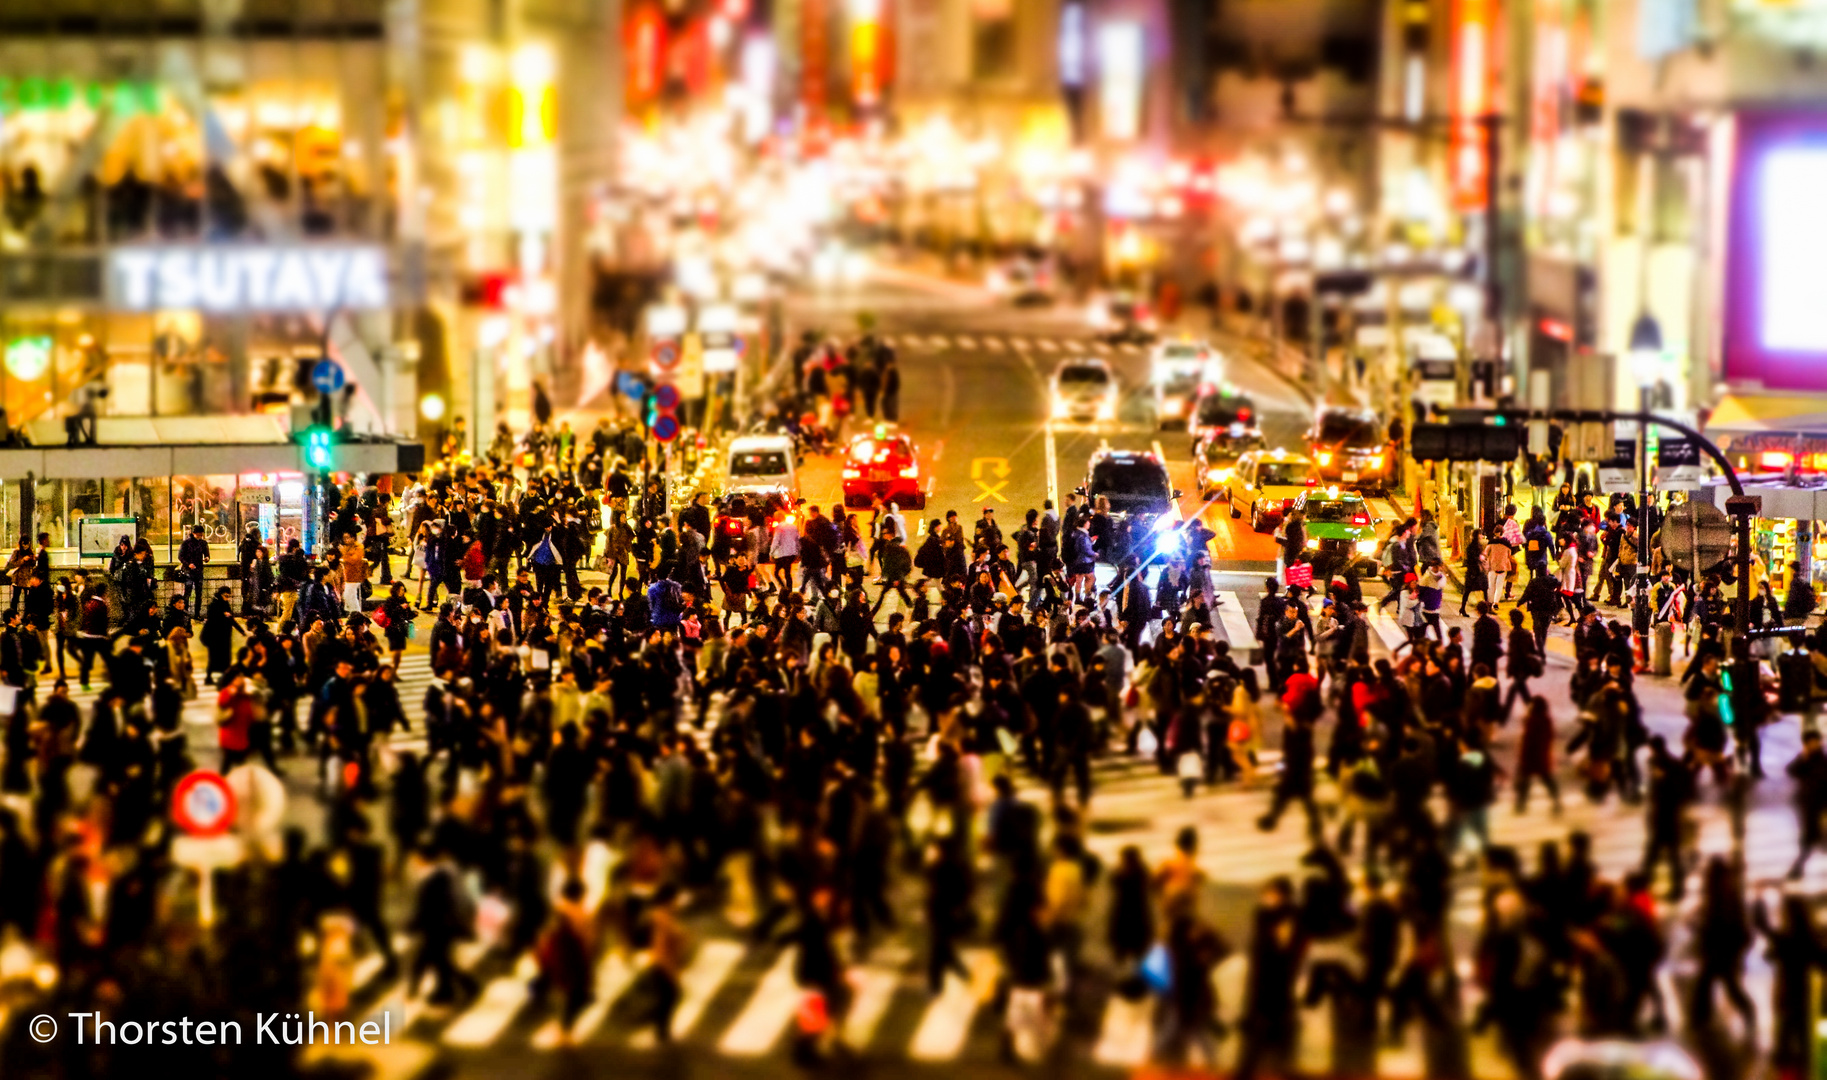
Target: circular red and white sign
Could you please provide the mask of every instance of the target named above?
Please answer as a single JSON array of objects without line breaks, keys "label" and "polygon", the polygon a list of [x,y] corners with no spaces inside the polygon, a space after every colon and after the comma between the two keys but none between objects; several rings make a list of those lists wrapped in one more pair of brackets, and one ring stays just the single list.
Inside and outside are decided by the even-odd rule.
[{"label": "circular red and white sign", "polygon": [[223,776],[212,771],[198,770],[184,777],[173,791],[172,819],[179,827],[192,836],[206,837],[224,834],[233,825],[237,808],[235,797]]}]

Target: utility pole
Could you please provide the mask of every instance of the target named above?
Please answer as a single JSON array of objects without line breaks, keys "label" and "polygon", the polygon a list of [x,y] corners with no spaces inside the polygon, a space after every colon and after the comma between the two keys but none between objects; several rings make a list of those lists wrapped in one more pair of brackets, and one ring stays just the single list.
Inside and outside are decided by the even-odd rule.
[{"label": "utility pole", "polygon": [[1501,131],[1503,117],[1491,111],[1478,117],[1475,121],[1481,128],[1486,158],[1485,188],[1486,216],[1484,235],[1485,317],[1498,330],[1501,356],[1503,298],[1499,267],[1501,252]]}]

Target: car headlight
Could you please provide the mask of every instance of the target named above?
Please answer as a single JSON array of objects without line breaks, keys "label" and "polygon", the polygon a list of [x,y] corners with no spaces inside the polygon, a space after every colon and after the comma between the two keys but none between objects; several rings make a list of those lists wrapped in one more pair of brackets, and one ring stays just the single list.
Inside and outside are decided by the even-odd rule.
[{"label": "car headlight", "polygon": [[1228,482],[1232,477],[1234,470],[1231,468],[1222,468],[1215,470],[1212,474],[1217,481],[1222,482]]},{"label": "car headlight", "polygon": [[1378,541],[1374,539],[1358,540],[1355,545],[1356,551],[1361,554],[1373,554],[1377,547]]},{"label": "car headlight", "polygon": [[1184,403],[1181,399],[1175,398],[1170,398],[1163,403],[1163,412],[1169,416],[1176,416],[1181,415],[1184,409]]},{"label": "car headlight", "polygon": [[1052,410],[1052,416],[1056,419],[1062,419],[1067,417],[1069,413],[1069,405],[1064,399],[1056,398],[1053,403]]},{"label": "car headlight", "polygon": [[1088,311],[1088,322],[1093,328],[1102,329],[1109,325],[1110,318],[1107,310],[1100,306],[1093,306]]},{"label": "car headlight", "polygon": [[1317,549],[1320,545],[1320,540],[1316,537],[1309,537],[1306,542],[1306,547]]},{"label": "car headlight", "polygon": [[1097,418],[1100,420],[1114,420],[1116,411],[1116,402],[1107,399],[1100,402],[1097,408]]},{"label": "car headlight", "polygon": [[1166,535],[1158,537],[1155,544],[1155,555],[1164,557],[1170,556],[1180,551],[1182,542],[1177,534],[1170,533]]},{"label": "car headlight", "polygon": [[1381,469],[1384,464],[1384,455],[1379,453],[1372,456],[1370,460],[1370,467],[1373,469]]},{"label": "car headlight", "polygon": [[916,478],[918,475],[918,469],[917,465],[911,465],[900,469],[900,476],[903,478]]},{"label": "car headlight", "polygon": [[1321,452],[1316,454],[1316,463],[1321,466],[1326,466],[1330,464],[1332,459],[1331,453],[1327,452]]},{"label": "car headlight", "polygon": [[1170,532],[1174,529],[1175,523],[1173,519],[1165,515],[1156,518],[1151,525],[1151,529],[1157,533],[1166,533]]}]

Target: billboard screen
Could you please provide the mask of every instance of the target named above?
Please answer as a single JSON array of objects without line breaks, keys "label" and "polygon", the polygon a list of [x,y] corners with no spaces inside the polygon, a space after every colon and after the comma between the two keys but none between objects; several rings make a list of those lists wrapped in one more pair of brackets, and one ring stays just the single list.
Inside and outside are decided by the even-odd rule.
[{"label": "billboard screen", "polygon": [[1746,112],[1739,115],[1728,230],[1722,375],[1729,382],[1758,384],[1773,389],[1827,392],[1827,277],[1820,273],[1819,260],[1827,245],[1827,155],[1827,113]]}]

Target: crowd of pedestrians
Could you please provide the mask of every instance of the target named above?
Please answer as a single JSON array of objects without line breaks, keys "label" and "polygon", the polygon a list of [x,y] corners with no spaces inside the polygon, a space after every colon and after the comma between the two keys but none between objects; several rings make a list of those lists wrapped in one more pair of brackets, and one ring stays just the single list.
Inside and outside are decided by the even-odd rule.
[{"label": "crowd of pedestrians", "polygon": [[[1697,799],[1740,800],[1757,770],[1763,695],[1726,692],[1718,581],[1633,581],[1637,551],[1627,507],[1557,543],[1542,517],[1473,541],[1463,591],[1480,594],[1469,636],[1444,624],[1441,539],[1430,517],[1397,526],[1379,561],[1408,640],[1394,657],[1373,655],[1370,603],[1353,568],[1306,588],[1267,580],[1250,650],[1215,635],[1207,533],[1157,568],[1114,552],[1108,508],[1078,501],[1031,510],[1006,534],[988,509],[967,529],[954,511],[924,521],[880,501],[870,510],[668,493],[633,429],[606,424],[498,439],[484,459],[447,458],[401,490],[360,482],[336,491],[314,554],[294,543],[274,561],[255,532],[238,549],[240,595],[206,588],[207,544],[181,546],[177,582],[159,582],[129,544],[104,574],[52,571],[46,537],[22,548],[0,637],[0,676],[12,700],[0,765],[0,946],[31,948],[56,975],[21,993],[1,1059],[19,1076],[105,1072],[111,1049],[38,1046],[16,1030],[23,1017],[95,1006],[146,1020],[236,1008],[347,1013],[351,966],[371,953],[434,1006],[466,1004],[477,988],[456,954],[467,940],[536,959],[535,990],[566,1029],[593,1001],[597,959],[620,950],[640,975],[613,1004],[617,1023],[668,1038],[692,941],[690,913],[719,907],[756,939],[792,943],[802,1008],[794,1048],[807,1061],[839,1053],[852,967],[894,926],[918,924],[929,990],[964,975],[963,942],[993,942],[1008,1056],[1042,1058],[1084,1020],[1099,982],[1154,1009],[1155,1057],[1195,1061],[1234,1034],[1238,1076],[1286,1075],[1301,1040],[1303,1006],[1331,1002],[1336,1074],[1370,1075],[1379,1044],[1419,1028],[1431,1077],[1469,1076],[1469,1036],[1489,1027],[1521,1076],[1535,1076],[1556,1030],[1634,1037],[1666,1022],[1667,908],[1684,893]],[[1299,865],[1263,884],[1247,936],[1226,939],[1190,827],[1155,867],[1133,846],[1107,866],[1090,851],[1099,758],[1148,757],[1189,796],[1233,786],[1262,791],[1261,830],[1298,808],[1311,846]],[[1748,887],[1741,863],[1718,854],[1704,868],[1689,1022],[1705,1024],[1717,989],[1742,1017],[1774,1008],[1779,1062],[1806,1060],[1808,973],[1825,955],[1799,898]],[[245,860],[219,874],[216,926],[203,936],[165,811],[175,784],[198,764],[282,773],[298,757],[323,813],[248,844]],[[1488,812],[1507,786],[1520,810],[1541,785],[1552,814],[1575,795],[1642,806],[1650,837],[1641,868],[1607,877],[1579,832],[1528,855],[1491,842]],[[1610,599],[1679,610],[1662,586],[1690,595],[1695,640],[1682,677],[1687,733],[1672,743],[1645,724],[1632,627],[1602,619],[1588,593],[1616,580]],[[1813,733],[1789,770],[1803,827],[1798,876],[1827,810],[1827,759]],[[1484,896],[1468,997],[1448,918],[1455,873],[1480,872]],[[1746,952],[1760,933],[1782,954],[1776,1000],[1752,1004],[1741,986]],[[1221,1026],[1213,971],[1236,949],[1249,971],[1236,1032]],[[1575,671],[1564,690],[1548,687],[1545,621],[1574,619]],[[409,721],[398,672],[421,653],[435,676]],[[1617,533],[1600,575],[1580,568],[1587,530]],[[212,697],[214,733],[185,725],[187,701]],[[190,1049],[245,1065],[272,1048]],[[81,688],[103,687],[86,713],[71,700],[70,665]],[[592,852],[607,850],[615,870],[597,883]],[[403,731],[423,735],[423,751],[392,748]],[[1517,724],[1513,755],[1496,737]]]}]

